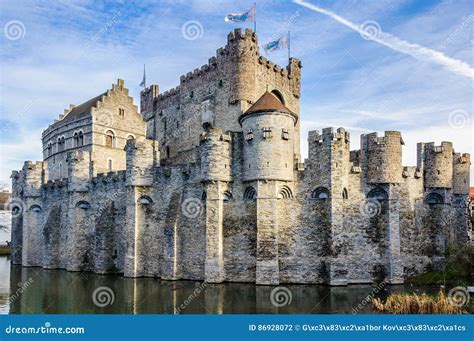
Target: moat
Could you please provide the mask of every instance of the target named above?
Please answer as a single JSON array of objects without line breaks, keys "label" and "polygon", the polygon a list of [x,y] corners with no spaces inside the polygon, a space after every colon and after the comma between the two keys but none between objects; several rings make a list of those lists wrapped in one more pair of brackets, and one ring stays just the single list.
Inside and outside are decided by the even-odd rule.
[{"label": "moat", "polygon": [[[151,278],[125,278],[117,275],[99,275],[88,273],[69,272],[62,270],[45,270],[41,268],[27,268],[11,265],[9,257],[4,256],[0,258],[0,314],[69,314],[73,313],[90,314],[98,313],[111,314],[171,314],[177,312],[185,314],[350,314],[362,303],[356,312],[362,314],[373,313],[370,304],[362,304],[368,295],[376,293],[375,297],[385,297],[391,292],[406,291],[437,293],[438,287],[417,287],[408,285],[386,286],[354,285],[343,287],[334,287],[319,285],[281,285],[291,291],[291,303],[278,307],[273,305],[270,296],[275,287],[241,283],[208,284],[192,281],[163,281]],[[113,300],[107,297],[98,298],[99,304],[108,303],[102,308],[95,304],[93,298],[94,291],[105,286],[113,293]]]}]

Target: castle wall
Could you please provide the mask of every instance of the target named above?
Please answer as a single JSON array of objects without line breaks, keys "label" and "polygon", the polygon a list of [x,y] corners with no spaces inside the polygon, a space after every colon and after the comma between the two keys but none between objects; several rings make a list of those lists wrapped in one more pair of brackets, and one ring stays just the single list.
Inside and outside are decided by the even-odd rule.
[{"label": "castle wall", "polygon": [[[81,105],[75,120],[63,116],[43,133],[45,161],[36,163],[26,162],[22,170],[13,172],[12,263],[73,271],[90,271],[103,274],[120,273],[127,277],[157,277],[167,280],[190,279],[218,283],[226,281],[265,284],[296,283],[342,285],[380,281],[402,283],[405,277],[441,267],[448,251],[466,243],[468,223],[467,193],[469,188],[470,155],[455,153],[450,142],[418,144],[417,167],[402,167],[402,139],[401,132],[387,131],[381,138],[375,133],[362,135],[360,150],[350,152],[350,134],[342,128],[309,132],[309,156],[303,165],[299,159],[299,107],[301,64],[294,58],[284,69],[259,56],[256,35],[249,30],[229,33],[227,44],[206,65],[182,77],[178,87],[162,94],[155,84],[142,92],[142,115],[147,123],[145,140],[145,125],[121,79],[106,93]],[[241,116],[267,90],[272,92],[298,117],[264,110]],[[84,146],[74,146],[73,135],[80,130],[84,133]],[[114,134],[113,146],[107,146],[105,133],[109,130]],[[57,150],[57,139],[65,136],[65,150]],[[216,299],[208,295],[205,300],[212,303]],[[113,160],[111,173],[109,159]]]},{"label": "castle wall", "polygon": [[243,150],[244,174],[244,181],[260,180],[261,179],[283,180],[292,181],[293,179],[295,141],[297,136],[294,131],[294,119],[291,115],[274,112],[264,113],[253,114],[242,119],[242,125],[245,142]]},{"label": "castle wall", "polygon": [[[65,110],[64,114],[43,132],[43,157],[48,165],[48,179],[68,178],[67,155],[73,151],[92,152],[93,169],[94,175],[110,171],[116,171],[125,169],[125,158],[124,147],[128,138],[144,138],[146,125],[133,102],[133,98],[129,96],[128,90],[124,86],[124,81],[119,79],[116,84],[89,107],[84,108],[84,112],[70,120],[66,115],[75,108],[72,104],[70,109]],[[113,131],[114,139],[113,144],[110,148],[106,144],[106,131]],[[83,144],[81,145],[74,139],[74,135],[80,131],[83,135]],[[60,146],[57,141],[64,137],[64,146]],[[113,160],[111,170],[109,160]]]},{"label": "castle wall", "polygon": [[[147,123],[147,137],[160,141],[162,158],[175,157],[179,152],[191,149],[199,144],[199,134],[204,130],[200,127],[205,123],[226,131],[242,131],[237,118],[253,104],[266,90],[271,91],[276,90],[283,96],[286,106],[293,112],[299,115],[299,105],[301,69],[301,64],[297,59],[292,59],[286,68],[282,68],[259,56],[257,39],[254,33],[248,29],[242,32],[239,28],[229,34],[226,46],[217,50],[215,57],[210,58],[208,63],[180,78],[180,85],[159,95],[158,87],[153,85],[142,92],[142,112]],[[295,138],[295,154],[299,154],[299,141]],[[299,121],[295,129],[299,134]]]}]

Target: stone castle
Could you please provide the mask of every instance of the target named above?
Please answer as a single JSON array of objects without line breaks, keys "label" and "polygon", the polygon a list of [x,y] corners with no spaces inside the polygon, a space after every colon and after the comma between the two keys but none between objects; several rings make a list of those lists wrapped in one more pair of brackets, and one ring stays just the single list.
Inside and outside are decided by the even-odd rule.
[{"label": "stone castle", "polygon": [[260,56],[255,32],[237,29],[229,34],[227,42],[207,64],[181,77],[177,87],[160,94],[158,85],[152,85],[141,92],[140,112],[120,79],[106,92],[78,106],[71,105],[42,135],[43,162],[26,161],[21,171],[13,171],[12,263],[28,266],[100,273],[119,273],[129,277],[150,276],[169,280],[186,279],[213,282],[251,282],[259,284],[302,283],[341,285],[379,281],[402,283],[405,277],[443,266],[448,248],[467,242],[470,154],[455,153],[451,142],[417,144],[417,166],[402,166],[403,139],[399,131],[386,131],[383,137],[373,133],[361,135],[361,150],[350,151],[350,134],[342,128],[309,132],[309,157],[303,161],[300,157],[300,98],[301,62],[293,57],[283,68]]}]

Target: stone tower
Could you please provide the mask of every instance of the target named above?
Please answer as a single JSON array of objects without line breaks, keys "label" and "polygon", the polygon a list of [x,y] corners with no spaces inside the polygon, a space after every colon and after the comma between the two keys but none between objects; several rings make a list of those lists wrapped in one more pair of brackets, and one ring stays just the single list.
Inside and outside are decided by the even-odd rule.
[{"label": "stone tower", "polygon": [[242,126],[244,136],[243,147],[243,181],[252,186],[256,189],[257,212],[257,239],[256,282],[260,284],[279,284],[279,275],[278,226],[282,223],[278,218],[278,199],[293,199],[294,183],[294,172],[295,166],[294,153],[296,146],[295,141],[299,139],[299,133],[294,129],[299,118],[273,95],[266,91],[255,104],[238,118]]}]

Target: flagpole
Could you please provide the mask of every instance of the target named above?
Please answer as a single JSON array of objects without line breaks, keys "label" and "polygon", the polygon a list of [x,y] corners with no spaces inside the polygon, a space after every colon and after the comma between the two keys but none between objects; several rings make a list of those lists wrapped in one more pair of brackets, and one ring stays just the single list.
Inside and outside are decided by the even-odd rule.
[{"label": "flagpole", "polygon": [[146,90],[146,76],[145,63],[144,66],[144,87]]},{"label": "flagpole", "polygon": [[256,3],[254,3],[254,32],[256,35],[256,14],[257,16],[256,7]]},{"label": "flagpole", "polygon": [[290,64],[291,53],[290,46],[291,42],[290,35],[290,31],[288,31],[288,59]]}]

